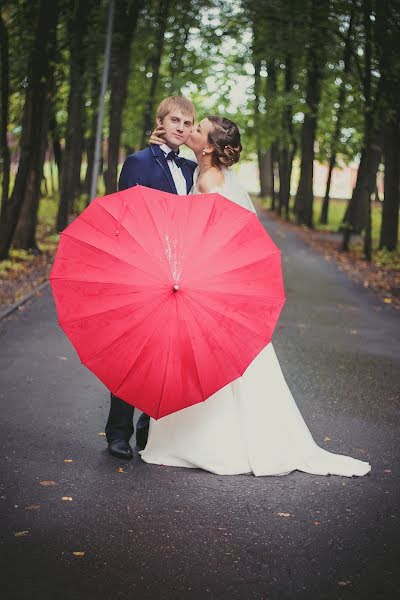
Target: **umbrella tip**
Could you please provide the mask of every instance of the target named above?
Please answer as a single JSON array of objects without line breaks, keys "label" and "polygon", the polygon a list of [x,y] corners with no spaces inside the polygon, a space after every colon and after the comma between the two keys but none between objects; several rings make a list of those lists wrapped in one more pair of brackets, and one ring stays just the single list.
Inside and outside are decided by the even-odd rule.
[{"label": "umbrella tip", "polygon": [[176,283],[173,287],[173,291],[176,292],[179,290],[179,287]]}]

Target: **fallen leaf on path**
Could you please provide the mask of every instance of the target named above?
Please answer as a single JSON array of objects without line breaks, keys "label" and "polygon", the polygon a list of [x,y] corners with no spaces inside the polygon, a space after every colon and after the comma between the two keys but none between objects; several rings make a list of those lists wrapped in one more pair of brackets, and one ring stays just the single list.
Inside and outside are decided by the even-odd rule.
[{"label": "fallen leaf on path", "polygon": [[331,441],[331,438],[326,436],[324,439],[324,441]]},{"label": "fallen leaf on path", "polygon": [[64,501],[72,501],[73,499],[74,498],[67,496],[65,496],[61,498]]},{"label": "fallen leaf on path", "polygon": [[30,534],[29,530],[26,530],[24,531],[15,532],[14,535],[16,537],[22,537]]},{"label": "fallen leaf on path", "polygon": [[392,303],[392,299],[390,298],[384,298],[384,303],[390,304]]},{"label": "fallen leaf on path", "polygon": [[352,583],[349,581],[338,581],[337,583],[338,585],[343,586],[349,585]]},{"label": "fallen leaf on path", "polygon": [[53,481],[49,480],[48,481],[44,480],[46,481],[39,481],[40,485],[45,486],[52,486],[57,485],[57,483]]},{"label": "fallen leaf on path", "polygon": [[71,459],[64,459],[64,463],[70,463],[75,462]]},{"label": "fallen leaf on path", "polygon": [[117,472],[121,473],[125,473],[125,472],[124,468],[120,467],[118,467],[117,470]]},{"label": "fallen leaf on path", "polygon": [[40,508],[40,504],[34,504],[30,505],[26,507],[25,506],[25,510],[36,510]]},{"label": "fallen leaf on path", "polygon": [[283,517],[289,517],[294,515],[291,515],[291,513],[282,512],[278,512],[277,515]]},{"label": "fallen leaf on path", "polygon": [[102,436],[106,436],[105,432],[99,432],[98,435]]},{"label": "fallen leaf on path", "polygon": [[321,523],[319,521],[315,521],[312,523],[316,526],[319,526]]},{"label": "fallen leaf on path", "polygon": [[85,552],[79,551],[76,551],[72,552],[73,555],[78,556],[84,556],[85,554]]},{"label": "fallen leaf on path", "polygon": [[382,472],[387,473],[391,473],[392,472],[391,469],[386,469]]}]

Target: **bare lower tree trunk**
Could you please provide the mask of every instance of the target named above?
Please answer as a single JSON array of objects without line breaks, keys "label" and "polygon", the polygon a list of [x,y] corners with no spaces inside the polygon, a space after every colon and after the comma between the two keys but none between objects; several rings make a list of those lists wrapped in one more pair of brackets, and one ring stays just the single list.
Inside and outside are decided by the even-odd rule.
[{"label": "bare lower tree trunk", "polygon": [[371,0],[365,0],[364,9],[365,49],[365,72],[363,80],[364,106],[364,145],[357,177],[357,181],[343,222],[343,239],[341,249],[348,252],[351,235],[365,232],[364,245],[364,256],[369,262],[372,252],[371,239],[371,197],[376,185],[376,175],[382,155],[382,136],[380,119],[381,107],[379,100],[383,86],[382,76],[373,102],[371,92],[372,38],[370,17],[371,11]]},{"label": "bare lower tree trunk", "polygon": [[130,58],[132,41],[134,37],[140,11],[144,2],[142,0],[133,2],[126,0],[120,0],[116,4],[115,21],[111,59],[110,80],[111,94],[110,99],[108,152],[107,169],[104,173],[104,178],[107,194],[117,191],[117,175],[123,112],[126,100],[131,62]]},{"label": "bare lower tree trunk", "polygon": [[1,61],[1,108],[0,125],[1,129],[0,136],[0,152],[2,160],[2,192],[0,210],[0,214],[5,208],[9,195],[10,171],[11,161],[7,138],[7,130],[9,114],[9,48],[8,33],[4,22],[0,13],[0,39]]},{"label": "bare lower tree trunk", "polygon": [[47,144],[47,131],[43,133],[42,145],[38,149],[39,154],[38,158],[38,162],[42,165],[42,169],[40,173],[31,171],[28,180],[28,184],[26,188],[24,200],[21,209],[17,225],[13,239],[13,247],[21,249],[30,250],[35,254],[39,254],[40,250],[36,242],[36,232],[38,220],[38,214],[39,202],[41,194],[41,184],[43,177],[43,166]]},{"label": "bare lower tree trunk", "polygon": [[[297,144],[293,126],[293,109],[292,105],[288,103],[283,113],[283,129],[281,147],[279,158],[279,206],[278,211],[279,215],[284,215],[286,220],[289,221],[289,213],[290,191],[292,168],[293,160],[296,152]],[[285,91],[288,95],[292,92],[293,86],[293,63],[291,55],[287,54],[285,61]]]},{"label": "bare lower tree trunk", "polygon": [[156,93],[160,70],[162,54],[164,45],[164,37],[166,29],[171,0],[161,0],[159,4],[160,12],[159,12],[157,32],[157,37],[155,41],[155,49],[152,61],[152,76],[150,90],[144,111],[143,128],[141,142],[141,147],[144,147],[151,132]]},{"label": "bare lower tree trunk", "polygon": [[84,74],[86,53],[82,51],[82,42],[85,38],[89,21],[90,3],[86,0],[74,0],[74,8],[69,25],[70,47],[70,90],[68,102],[68,119],[66,131],[66,140],[63,158],[59,207],[57,217],[57,227],[58,231],[64,230],[68,224],[68,218],[76,192],[77,182],[80,178],[83,133],[82,129],[84,109],[83,101],[84,81]]},{"label": "bare lower tree trunk", "polygon": [[400,135],[400,127],[399,118],[399,114],[397,124],[392,123],[386,129],[384,142],[385,162],[384,199],[382,213],[382,221],[379,246],[380,250],[384,248],[390,251],[396,250],[398,243],[398,234],[400,199],[400,147],[399,143]]},{"label": "bare lower tree trunk", "polygon": [[[382,151],[377,137],[376,142],[372,147],[363,149],[357,176],[356,184],[351,198],[346,209],[341,229],[343,230],[343,240],[341,249],[348,252],[350,239],[352,234],[359,235],[367,227],[368,217],[368,199],[375,186],[376,176],[382,154]],[[369,157],[366,156],[369,151]]]},{"label": "bare lower tree trunk", "polygon": [[321,33],[327,20],[328,3],[321,3],[316,0],[311,0],[310,9],[310,43],[307,55],[306,112],[302,129],[301,142],[301,168],[299,184],[296,196],[295,205],[296,220],[298,224],[304,224],[311,228],[313,227],[313,173],[314,151],[319,105],[321,94],[323,69],[324,65],[324,48],[321,42]]},{"label": "bare lower tree trunk", "polygon": [[42,153],[43,141],[47,136],[49,116],[50,95],[53,83],[51,62],[54,58],[56,35],[56,28],[58,12],[58,0],[41,0],[38,7],[38,15],[35,27],[35,41],[31,55],[28,71],[30,84],[27,89],[23,115],[21,141],[21,151],[19,165],[12,194],[6,209],[2,213],[0,221],[0,260],[7,258],[22,206],[27,197],[27,190],[32,191],[28,201],[35,203],[40,193],[40,186],[43,170],[44,151]]},{"label": "bare lower tree trunk", "polygon": [[257,153],[258,161],[259,172],[260,192],[260,197],[272,197],[272,188],[273,184],[272,177],[271,152],[271,148],[266,151],[259,150]]},{"label": "bare lower tree trunk", "polygon": [[400,90],[400,76],[398,54],[392,50],[397,47],[400,36],[400,7],[397,0],[381,0],[376,7],[376,21],[375,42],[378,48],[378,53],[380,60],[379,68],[384,84],[384,94],[385,102],[384,119],[385,123],[384,132],[384,156],[385,164],[384,187],[384,196],[379,247],[391,251],[397,250],[398,236],[400,193],[400,108],[399,104]]},{"label": "bare lower tree trunk", "polygon": [[58,189],[60,189],[60,185],[62,173],[62,149],[60,137],[56,121],[54,114],[52,114],[50,118],[49,128],[50,130],[54,159],[54,161],[57,166],[58,178]]},{"label": "bare lower tree trunk", "polygon": [[336,164],[337,151],[340,135],[344,110],[344,103],[346,95],[346,83],[347,75],[350,69],[352,48],[352,40],[354,20],[355,9],[354,5],[352,5],[348,29],[346,35],[346,39],[343,57],[344,66],[342,80],[340,86],[338,100],[338,107],[336,117],[335,129],[332,140],[327,182],[326,186],[324,199],[321,207],[320,224],[328,224],[328,217],[331,183],[333,170]]},{"label": "bare lower tree trunk", "polygon": [[272,211],[276,210],[277,200],[277,195],[275,187],[275,178],[276,180],[275,174],[276,168],[278,164],[278,151],[277,144],[273,143],[271,146],[271,166],[270,164],[271,174],[272,185],[271,196],[271,203],[270,208]]}]

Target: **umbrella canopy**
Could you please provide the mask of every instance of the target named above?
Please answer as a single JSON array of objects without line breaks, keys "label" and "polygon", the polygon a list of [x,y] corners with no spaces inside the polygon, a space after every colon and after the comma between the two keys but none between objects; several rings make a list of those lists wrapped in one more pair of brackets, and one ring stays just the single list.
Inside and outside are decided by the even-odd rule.
[{"label": "umbrella canopy", "polygon": [[140,186],[97,199],[63,231],[50,277],[60,325],[72,343],[82,362],[116,395],[156,419],[202,401],[243,374],[250,363],[270,340],[285,299],[281,268],[280,252],[254,214],[218,194],[180,196]]}]

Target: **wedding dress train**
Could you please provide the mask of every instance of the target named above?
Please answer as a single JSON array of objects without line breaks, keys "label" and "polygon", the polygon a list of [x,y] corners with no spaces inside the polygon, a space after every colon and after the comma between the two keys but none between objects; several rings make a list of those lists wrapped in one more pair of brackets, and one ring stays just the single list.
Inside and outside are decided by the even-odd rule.
[{"label": "wedding dress train", "polygon": [[[199,468],[221,475],[252,473],[257,476],[268,475],[284,475],[296,470],[319,475],[363,476],[371,470],[369,463],[343,455],[328,452],[316,444],[298,408],[285,380],[272,344],[270,342],[250,364],[243,376],[227,385],[205,401],[158,420],[151,419],[148,441],[145,449],[140,453],[143,460],[149,463],[191,468]],[[249,196],[240,186],[234,174],[230,170],[224,169],[225,184],[214,191],[250,210],[256,212]],[[192,193],[196,193],[196,172]]]}]

